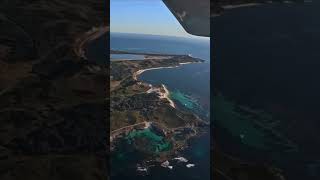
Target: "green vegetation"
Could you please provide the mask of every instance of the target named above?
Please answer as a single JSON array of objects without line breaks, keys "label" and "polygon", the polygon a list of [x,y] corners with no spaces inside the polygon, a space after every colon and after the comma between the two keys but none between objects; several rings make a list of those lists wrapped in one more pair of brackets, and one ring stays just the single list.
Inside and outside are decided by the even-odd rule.
[{"label": "green vegetation", "polygon": [[[182,63],[192,63],[202,62],[202,60],[188,56],[182,55],[178,55],[164,58],[152,56],[147,59],[134,61],[124,60],[111,61],[110,70],[111,87],[110,98],[110,127],[113,140],[111,153],[114,155],[116,163],[121,167],[121,162],[131,160],[138,156],[130,156],[136,153],[143,155],[147,153],[147,158],[163,158],[170,155],[178,148],[185,145],[187,139],[190,138],[191,134],[186,133],[178,139],[174,139],[174,133],[182,128],[189,126],[196,128],[206,124],[188,110],[198,106],[190,98],[179,92],[176,95],[177,100],[184,104],[188,104],[186,108],[174,108],[170,106],[169,101],[165,98],[159,98],[163,96],[164,90],[162,86],[152,86],[153,91],[148,91],[151,87],[147,84],[138,80],[136,71],[159,67],[175,67]],[[142,129],[144,122],[151,122],[155,125],[152,128]],[[153,60],[151,57],[155,57]]]},{"label": "green vegetation", "polygon": [[203,62],[203,60],[183,55],[177,55],[169,58],[163,58],[155,57],[154,59],[138,60],[133,61],[125,60],[111,61],[110,75],[112,88],[110,93],[111,95],[110,99],[111,123],[110,129],[114,130],[143,121],[152,121],[161,124],[165,127],[171,128],[184,126],[188,123],[196,122],[196,118],[191,113],[183,112],[180,110],[172,108],[166,99],[160,99],[158,94],[154,92],[152,93],[146,93],[150,88],[148,84],[142,83],[135,79],[135,72],[145,69],[159,67],[166,67],[177,66],[181,63],[194,62]]}]

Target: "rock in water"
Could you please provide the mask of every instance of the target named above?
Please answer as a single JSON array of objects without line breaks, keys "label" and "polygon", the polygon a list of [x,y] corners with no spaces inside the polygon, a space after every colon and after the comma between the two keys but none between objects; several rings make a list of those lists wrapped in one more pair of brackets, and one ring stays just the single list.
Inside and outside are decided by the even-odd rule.
[{"label": "rock in water", "polygon": [[169,168],[170,163],[169,162],[167,159],[166,161],[161,164],[162,167]]},{"label": "rock in water", "polygon": [[176,160],[179,162],[188,162],[188,160],[186,158],[182,157],[177,157],[173,159]]},{"label": "rock in water", "polygon": [[194,167],[196,165],[194,164],[187,164],[186,167],[189,168]]}]

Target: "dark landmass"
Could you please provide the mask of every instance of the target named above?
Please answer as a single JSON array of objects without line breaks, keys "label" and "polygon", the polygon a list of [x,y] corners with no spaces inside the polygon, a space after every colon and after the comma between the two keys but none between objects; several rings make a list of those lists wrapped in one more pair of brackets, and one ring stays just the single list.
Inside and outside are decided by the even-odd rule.
[{"label": "dark landmass", "polygon": [[[254,164],[259,167],[275,167],[280,168],[283,176],[287,179],[319,179],[319,173],[309,173],[309,167],[319,160],[319,115],[318,110],[320,99],[319,93],[320,87],[318,81],[319,58],[318,43],[320,39],[320,27],[317,21],[319,4],[313,3],[309,5],[292,5],[284,8],[280,5],[252,8],[232,14],[226,14],[213,20],[215,39],[215,59],[213,67],[214,99],[222,94],[226,101],[232,102],[234,111],[230,112],[237,121],[233,122],[240,127],[246,119],[257,127],[266,127],[269,131],[261,131],[268,137],[276,132],[295,144],[297,148],[293,151],[286,149],[278,149],[279,145],[285,145],[280,139],[272,139],[277,145],[272,145],[268,151],[257,149],[252,153],[243,148],[243,144],[239,136],[231,137],[227,129],[222,129],[221,124],[226,120],[218,117],[217,109],[213,111],[215,120],[214,141],[218,150],[214,153],[213,169],[223,166],[223,161],[214,161],[220,158],[226,162],[230,162],[227,167],[231,170],[221,171],[227,176],[232,177],[231,169],[237,168],[237,163],[244,164]],[[233,163],[227,160],[229,156],[237,160]],[[239,112],[244,106],[249,112]],[[255,168],[251,166],[252,171],[247,173],[253,174]],[[229,154],[224,158],[223,154]]]},{"label": "dark landmass", "polygon": [[[190,134],[186,134],[184,138],[179,141],[177,140],[172,141],[174,146],[173,151],[184,146],[184,142],[197,131],[197,128],[208,125],[208,123],[200,119],[192,113],[183,111],[173,106],[172,105],[168,96],[168,92],[164,86],[153,86],[139,81],[137,77],[143,70],[162,67],[166,68],[171,67],[176,67],[180,65],[180,63],[198,63],[203,62],[203,60],[183,55],[173,57],[163,56],[153,56],[143,60],[136,60],[132,61],[128,60],[123,60],[111,61],[110,75],[111,83],[110,88],[111,92],[110,103],[111,101],[110,114],[111,112],[110,129],[111,133],[110,135],[111,141],[118,138],[126,135],[135,129],[143,129],[151,125],[163,134],[169,141],[171,135],[179,131],[183,131],[187,128],[191,129]],[[140,145],[139,148],[142,148],[146,146]]]},{"label": "dark landmass", "polygon": [[213,179],[224,180],[258,180],[256,179],[263,180],[285,180],[285,177],[283,175],[283,170],[275,168],[269,165],[261,163],[249,163],[228,154],[224,152],[220,149],[216,143],[214,143],[215,148],[212,154],[213,158],[213,165],[212,169]]},{"label": "dark landmass", "polygon": [[96,64],[94,60],[88,61],[84,56],[83,47],[92,39],[101,34],[101,29],[105,29],[105,5],[104,1],[92,0],[41,0],[33,1],[12,0],[0,2],[0,128],[0,180],[21,179],[25,180],[46,179],[56,180],[85,179],[107,179],[106,147],[107,137],[106,105],[105,100],[106,94],[105,85],[108,79],[106,67]]},{"label": "dark landmass", "polygon": [[243,7],[247,5],[249,6],[261,4],[280,3],[300,2],[302,3],[305,1],[303,0],[263,0],[213,0],[215,1],[211,2],[211,15],[215,16],[218,15],[219,15],[225,11],[225,10],[234,8]]},{"label": "dark landmass", "polygon": [[227,99],[215,91],[214,96],[213,109],[215,121],[213,132],[214,132],[213,141],[214,146],[213,153],[213,168],[214,176],[223,177],[226,179],[235,179],[252,180],[256,179],[269,180],[284,180],[284,170],[277,167],[274,163],[275,160],[269,157],[270,154],[275,153],[285,152],[289,154],[296,152],[298,149],[297,145],[280,132],[279,132],[277,128],[279,121],[277,121],[269,114],[265,112],[252,109],[246,106],[242,106]]}]

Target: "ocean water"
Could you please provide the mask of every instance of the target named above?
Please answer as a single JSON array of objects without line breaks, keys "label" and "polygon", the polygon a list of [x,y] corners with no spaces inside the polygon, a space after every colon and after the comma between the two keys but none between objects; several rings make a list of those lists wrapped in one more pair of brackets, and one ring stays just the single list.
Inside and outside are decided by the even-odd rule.
[{"label": "ocean water", "polygon": [[210,61],[210,51],[208,51],[210,44],[210,40],[196,39],[191,39],[176,37],[167,36],[151,35],[136,34],[118,33],[110,33],[110,48],[114,50],[121,50],[133,52],[141,52],[156,53],[179,54],[191,54],[195,56]]},{"label": "ocean water", "polygon": [[139,60],[144,59],[144,55],[140,55],[128,54],[110,54],[110,60],[124,60],[122,59],[129,60]]},{"label": "ocean water", "polygon": [[[183,65],[177,68],[167,69],[159,69],[145,72],[139,76],[139,80],[152,84],[165,84],[171,93],[170,96],[177,105],[185,110],[191,111],[206,120],[210,120],[210,40],[188,39],[164,36],[144,35],[133,34],[111,33],[110,40],[110,47],[114,50],[121,50],[133,52],[158,53],[177,54],[189,54],[195,57],[200,58],[206,61],[205,63]],[[180,179],[189,180],[193,179],[210,180],[210,133],[208,128],[200,137],[193,138],[188,142],[189,146],[179,154],[189,160],[188,163],[181,162],[177,162],[169,159],[172,169],[161,167],[159,164],[148,168],[148,174],[141,174],[136,171],[136,166],[137,158],[133,161],[117,161],[113,159],[111,163],[111,179],[116,180],[131,178],[140,179],[164,179],[169,180],[173,179],[178,180]],[[150,135],[151,138],[161,142],[163,146],[167,146],[158,136]],[[112,173],[112,171],[117,172],[120,162],[122,167],[126,173]],[[189,163],[196,165],[193,167],[185,167]]]}]

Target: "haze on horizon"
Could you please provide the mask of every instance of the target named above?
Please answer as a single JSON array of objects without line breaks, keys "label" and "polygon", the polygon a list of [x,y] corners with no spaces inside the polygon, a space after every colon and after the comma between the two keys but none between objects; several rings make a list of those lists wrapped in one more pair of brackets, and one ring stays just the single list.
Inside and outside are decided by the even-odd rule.
[{"label": "haze on horizon", "polygon": [[187,38],[210,39],[206,37],[201,37],[192,35],[187,33],[183,28],[178,21],[170,11],[161,0],[110,0],[110,32],[130,33],[141,34],[161,35],[183,37]]}]

